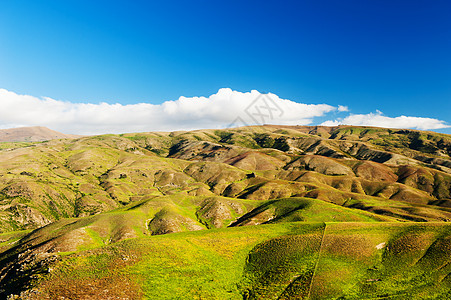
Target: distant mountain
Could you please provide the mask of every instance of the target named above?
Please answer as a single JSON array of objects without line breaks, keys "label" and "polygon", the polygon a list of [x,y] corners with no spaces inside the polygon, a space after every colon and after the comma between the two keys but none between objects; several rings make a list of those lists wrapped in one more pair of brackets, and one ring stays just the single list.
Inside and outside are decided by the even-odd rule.
[{"label": "distant mountain", "polygon": [[37,142],[50,140],[55,139],[70,139],[80,137],[75,135],[65,134],[55,131],[45,127],[39,126],[34,126],[32,127],[23,127],[7,129],[0,129],[0,142]]}]

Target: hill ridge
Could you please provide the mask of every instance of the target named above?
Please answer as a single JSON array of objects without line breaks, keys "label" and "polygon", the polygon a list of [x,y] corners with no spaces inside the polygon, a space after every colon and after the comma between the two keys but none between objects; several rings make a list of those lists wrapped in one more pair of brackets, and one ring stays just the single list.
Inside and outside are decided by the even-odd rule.
[{"label": "hill ridge", "polygon": [[81,137],[80,135],[64,134],[50,129],[46,127],[40,126],[31,126],[29,127],[21,127],[5,129],[0,129],[0,142],[37,142],[46,141],[54,139],[71,139]]}]

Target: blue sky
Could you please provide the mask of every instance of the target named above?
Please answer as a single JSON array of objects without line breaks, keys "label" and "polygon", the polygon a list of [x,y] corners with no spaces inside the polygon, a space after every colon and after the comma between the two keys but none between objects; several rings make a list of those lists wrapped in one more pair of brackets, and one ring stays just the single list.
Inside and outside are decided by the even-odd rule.
[{"label": "blue sky", "polygon": [[[30,95],[40,99],[47,97],[73,103],[119,103],[124,106],[142,103],[159,104],[185,97],[209,97],[223,87],[243,93],[257,90],[262,93],[272,93],[283,99],[305,104],[326,104],[333,107],[348,106],[349,112],[334,110],[312,117],[310,124],[320,124],[325,121],[335,122],[351,115],[377,116],[380,112],[391,119],[401,116],[436,119],[451,125],[451,1],[443,1],[184,1],[49,1],[5,0],[0,4],[0,88],[21,95]],[[0,120],[0,125],[33,125],[12,120]],[[437,131],[451,133],[451,129],[434,127]]]}]

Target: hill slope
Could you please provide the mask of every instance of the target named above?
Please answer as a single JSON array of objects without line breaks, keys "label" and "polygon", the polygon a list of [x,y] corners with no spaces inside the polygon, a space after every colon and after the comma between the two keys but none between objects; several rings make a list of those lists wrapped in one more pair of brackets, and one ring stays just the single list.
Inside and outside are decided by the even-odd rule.
[{"label": "hill slope", "polygon": [[[0,149],[0,231],[0,295],[23,293],[23,297],[33,299],[73,295],[75,299],[115,297],[154,297],[154,292],[168,298],[176,291],[181,298],[309,299],[401,297],[405,294],[419,298],[429,294],[447,298],[448,281],[447,260],[441,253],[447,253],[449,233],[446,222],[451,220],[451,136],[429,132],[363,127],[254,126],[234,129],[163,133],[144,133],[82,137],[77,139],[8,145]],[[336,282],[329,276],[345,269],[349,271]],[[99,287],[106,287],[106,294],[99,297]],[[267,261],[267,254],[274,258],[275,266]],[[66,289],[63,284],[68,277],[73,278]],[[149,276],[148,269],[159,275]],[[178,245],[169,252],[168,245]]]},{"label": "hill slope", "polygon": [[0,129],[0,142],[35,142],[46,141],[54,139],[71,139],[76,138],[81,136],[65,134],[49,129],[45,127],[37,126],[32,127],[23,127],[7,129]]},{"label": "hill slope", "polygon": [[[0,222],[2,231],[32,229],[63,218],[87,216],[117,208],[135,201],[176,194],[195,196],[220,196],[260,202],[289,197],[307,197],[354,209],[405,220],[426,221],[451,221],[451,181],[449,151],[450,136],[411,131],[393,132],[384,129],[339,127],[322,137],[291,129],[270,127],[243,128],[219,131],[207,130],[187,132],[110,135],[53,141],[0,151]],[[205,210],[225,210],[234,217],[254,209],[257,205],[248,205],[240,209],[221,204],[203,208],[206,214],[217,214]],[[268,222],[272,215],[259,213],[260,222]],[[407,148],[404,144],[413,144],[415,149]],[[420,147],[417,140],[423,141]]]},{"label": "hill slope", "polygon": [[[451,295],[450,259],[451,255],[451,227],[445,223],[315,223],[295,222],[272,225],[251,226],[126,239],[120,242],[109,243],[98,236],[99,227],[87,227],[71,234],[71,240],[80,240],[78,233],[85,231],[93,238],[83,247],[71,252],[64,252],[70,248],[59,247],[58,254],[43,251],[37,254],[37,249],[50,249],[51,237],[54,245],[62,244],[61,233],[68,234],[74,228],[67,222],[62,227],[54,226],[42,229],[21,240],[22,245],[11,249],[0,262],[6,265],[14,259],[22,261],[20,265],[10,265],[9,271],[0,273],[5,282],[0,293],[2,297],[28,287],[34,287],[21,293],[21,299],[55,299],[64,297],[70,299],[175,299],[378,299],[448,299]],[[27,252],[18,252],[26,247],[32,250],[34,256]]]}]

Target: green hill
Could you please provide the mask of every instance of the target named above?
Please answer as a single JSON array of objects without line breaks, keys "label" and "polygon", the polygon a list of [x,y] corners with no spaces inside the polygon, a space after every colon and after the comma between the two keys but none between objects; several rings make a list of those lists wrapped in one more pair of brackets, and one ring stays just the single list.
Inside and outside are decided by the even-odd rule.
[{"label": "green hill", "polygon": [[164,133],[146,133],[94,136],[35,143],[0,143],[0,298],[15,294],[24,299],[104,299],[108,298],[191,299],[403,299],[449,299],[449,230],[446,222],[451,220],[451,136],[430,132],[363,127],[256,126],[231,129]]},{"label": "green hill", "polygon": [[[380,299],[448,299],[451,295],[450,265],[451,253],[450,226],[443,223],[398,223],[394,222],[372,223],[353,222],[329,223],[288,222],[268,225],[227,228],[144,237],[131,238],[118,242],[106,243],[96,230],[84,227],[86,233],[92,237],[90,245],[86,244],[74,252],[61,252],[53,258],[45,258],[31,266],[25,265],[26,270],[34,274],[33,279],[9,275],[10,285],[17,287],[38,282],[35,288],[21,295],[25,298],[40,299],[64,297],[70,299],[140,298],[157,299]],[[41,238],[54,228],[47,228],[23,241],[31,249],[43,247]],[[41,245],[31,239],[41,240]],[[73,232],[71,240],[75,239]]]}]

